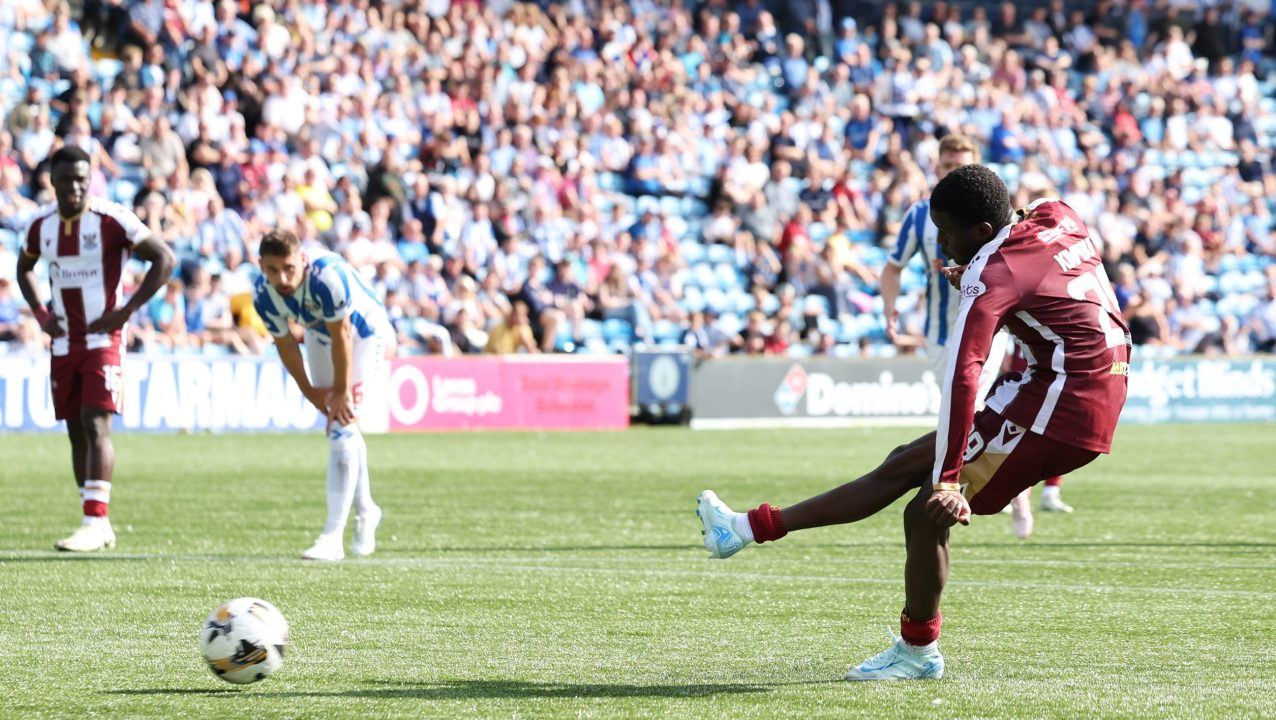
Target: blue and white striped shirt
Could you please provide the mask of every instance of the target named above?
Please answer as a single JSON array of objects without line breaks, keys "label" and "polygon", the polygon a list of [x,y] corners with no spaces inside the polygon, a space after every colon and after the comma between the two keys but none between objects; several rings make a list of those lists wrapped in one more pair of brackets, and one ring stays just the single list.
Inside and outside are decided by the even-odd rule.
[{"label": "blue and white striped shirt", "polygon": [[288,333],[288,320],[292,319],[310,331],[316,332],[326,337],[330,335],[326,324],[349,316],[357,340],[377,336],[391,340],[395,336],[384,307],[364,280],[342,257],[330,252],[302,250],[307,263],[304,281],[292,296],[281,295],[260,273],[255,279],[254,306],[270,333],[277,337]]},{"label": "blue and white striped shirt", "polygon": [[902,268],[908,265],[913,256],[920,251],[924,262],[927,281],[925,331],[927,343],[933,347],[945,346],[949,332],[956,318],[960,304],[954,290],[937,268],[948,264],[948,260],[938,242],[938,229],[929,216],[930,202],[928,198],[914,203],[905,214],[897,240],[888,257],[889,262]]}]

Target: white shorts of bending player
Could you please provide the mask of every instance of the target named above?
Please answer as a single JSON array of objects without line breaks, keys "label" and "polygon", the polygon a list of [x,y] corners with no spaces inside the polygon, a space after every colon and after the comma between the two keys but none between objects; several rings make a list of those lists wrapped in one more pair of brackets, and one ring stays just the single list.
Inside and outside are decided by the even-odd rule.
[{"label": "white shorts of bending player", "polygon": [[[1003,364],[1009,348],[1010,334],[1004,330],[997,333],[992,340],[988,359],[981,372],[976,402],[976,410],[982,409],[988,392],[995,381],[1001,374]],[[949,356],[947,346],[926,345],[926,354],[937,381],[942,385],[946,376]]]},{"label": "white shorts of bending player", "polygon": [[[389,347],[385,340],[376,336],[366,338],[352,338],[352,361],[348,383],[360,429],[364,433],[379,433],[388,430],[388,380],[389,362],[387,358]],[[334,370],[332,361],[331,338],[318,333],[307,332],[304,339],[309,378],[313,386],[327,388],[333,386]]]}]

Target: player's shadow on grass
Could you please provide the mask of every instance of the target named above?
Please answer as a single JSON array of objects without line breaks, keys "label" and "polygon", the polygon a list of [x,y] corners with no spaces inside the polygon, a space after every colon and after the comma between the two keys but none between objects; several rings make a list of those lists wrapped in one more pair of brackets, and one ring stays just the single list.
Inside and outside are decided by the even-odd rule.
[{"label": "player's shadow on grass", "polygon": [[534,682],[507,680],[444,680],[434,682],[368,681],[369,688],[326,693],[286,692],[278,694],[308,697],[352,697],[376,699],[421,699],[440,700],[594,698],[619,698],[642,697],[667,698],[708,697],[718,695],[766,693],[779,686],[793,684],[816,684],[826,681],[809,681],[786,683],[635,684]]}]

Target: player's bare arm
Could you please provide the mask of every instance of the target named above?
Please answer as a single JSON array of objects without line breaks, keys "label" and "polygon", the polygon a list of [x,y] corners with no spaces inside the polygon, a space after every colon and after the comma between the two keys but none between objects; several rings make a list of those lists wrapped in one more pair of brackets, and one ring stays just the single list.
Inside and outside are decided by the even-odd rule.
[{"label": "player's bare arm", "polygon": [[65,332],[56,316],[48,310],[40,299],[36,286],[37,281],[34,271],[40,256],[30,254],[24,249],[19,254],[17,265],[17,282],[21,293],[28,305],[34,317],[44,331],[52,338],[57,338],[63,336]]},{"label": "player's bare arm", "polygon": [[93,333],[110,333],[122,328],[133,314],[144,306],[165,284],[170,278],[176,262],[175,255],[166,243],[153,235],[137,243],[133,249],[133,256],[150,264],[138,291],[121,307],[104,313],[88,325],[88,332]]},{"label": "player's bare arm", "polygon": [[300,347],[296,339],[290,331],[274,338],[277,350],[281,361],[290,375],[297,384],[303,395],[322,413],[327,415],[329,411],[328,404],[328,390],[321,388],[315,388],[310,381],[306,371]]},{"label": "player's bare arm", "polygon": [[349,425],[355,421],[354,407],[349,384],[349,373],[352,362],[351,333],[350,320],[348,316],[325,324],[332,339],[333,385],[329,394],[328,407],[328,414],[331,421],[341,425]]},{"label": "player's bare arm", "polygon": [[887,262],[883,268],[879,279],[881,296],[883,301],[885,320],[885,331],[889,340],[893,343],[897,341],[897,327],[899,315],[896,305],[900,288],[901,267],[891,262]]}]

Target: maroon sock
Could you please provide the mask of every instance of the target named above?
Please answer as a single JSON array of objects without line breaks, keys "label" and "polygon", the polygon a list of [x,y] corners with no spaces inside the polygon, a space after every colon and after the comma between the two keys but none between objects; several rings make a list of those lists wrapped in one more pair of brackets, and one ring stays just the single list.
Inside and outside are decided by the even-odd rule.
[{"label": "maroon sock", "polygon": [[1044,481],[1045,486],[1059,487],[1062,482],[1062,476],[1054,476]]},{"label": "maroon sock", "polygon": [[911,619],[906,612],[901,612],[901,637],[908,644],[914,646],[924,646],[934,642],[939,638],[942,621],[942,612],[929,620],[920,622]]},{"label": "maroon sock", "polygon": [[748,519],[756,542],[760,543],[778,540],[787,534],[787,530],[782,522],[780,509],[764,503],[757,508],[747,511]]}]

